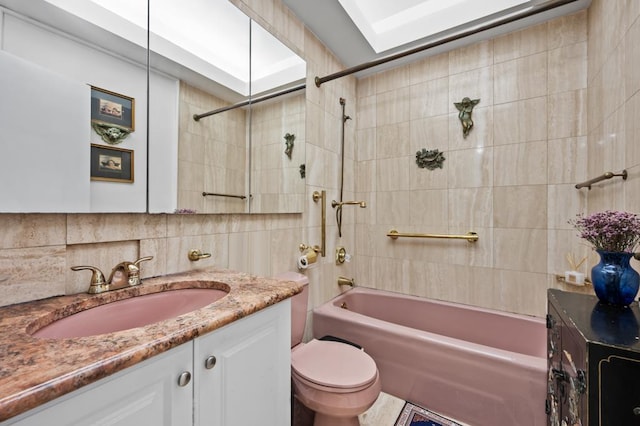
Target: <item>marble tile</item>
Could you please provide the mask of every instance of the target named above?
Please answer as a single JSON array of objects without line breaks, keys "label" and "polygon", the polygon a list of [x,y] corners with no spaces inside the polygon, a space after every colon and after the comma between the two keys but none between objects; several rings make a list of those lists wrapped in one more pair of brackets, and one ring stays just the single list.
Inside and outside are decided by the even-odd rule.
[{"label": "marble tile", "polygon": [[2,229],[2,238],[0,238],[0,249],[24,248],[57,245],[64,245],[66,242],[66,215],[60,214],[0,214],[0,229]]},{"label": "marble tile", "polygon": [[510,228],[547,229],[547,185],[520,185],[515,186],[494,187],[493,192],[494,203],[493,205],[494,225],[497,228]]},{"label": "marble tile", "polygon": [[[65,294],[65,287],[67,275],[66,249],[64,245],[51,245],[53,246],[10,249],[0,249],[0,292],[2,296],[0,300],[0,306],[31,301]],[[88,276],[86,283],[88,288]]]},{"label": "marble tile", "polygon": [[[547,273],[547,229],[539,229],[499,228],[495,227],[493,231],[494,239],[494,268],[513,271]],[[512,303],[516,300],[508,300]]]},{"label": "marble tile", "polygon": [[448,104],[449,89],[448,85],[449,81],[448,77],[430,80],[417,84],[411,86],[411,91],[410,118],[413,120],[427,117],[431,117],[446,114],[451,110]]},{"label": "marble tile", "polygon": [[409,67],[403,66],[399,67],[396,67],[376,74],[376,92],[379,94],[385,92],[402,88],[408,86],[409,82]]},{"label": "marble tile", "polygon": [[411,203],[409,207],[410,213],[409,222],[414,226],[423,226],[427,229],[442,229],[448,227],[448,219],[450,215],[448,209],[448,193],[446,189],[438,190],[421,190],[411,191]]},{"label": "marble tile", "polygon": [[449,111],[456,112],[453,102],[459,102],[465,97],[472,99],[481,99],[480,107],[494,104],[494,76],[501,75],[494,72],[494,66],[487,66],[485,67],[476,69],[449,76]]},{"label": "marble tile", "polygon": [[497,104],[547,95],[547,54],[544,52],[496,64],[494,67],[494,72],[497,77],[495,80],[494,100]]},{"label": "marble tile", "polygon": [[409,186],[409,169],[408,167],[415,163],[414,156],[409,157],[405,156],[378,160],[377,163],[376,188],[380,191],[393,191],[406,190]]},{"label": "marble tile", "polygon": [[547,141],[543,141],[504,145],[494,147],[494,186],[517,185],[538,185],[547,183]]},{"label": "marble tile", "polygon": [[493,193],[494,189],[489,187],[482,187],[478,188],[470,188],[448,189],[448,226],[452,229],[466,229],[470,231],[478,227],[489,228],[493,227]]},{"label": "marble tile", "polygon": [[390,124],[393,124],[409,120],[410,114],[410,96],[411,92],[409,87],[403,88],[388,92],[378,94],[376,98],[376,124],[378,127]]},{"label": "marble tile", "polygon": [[495,38],[493,43],[494,49],[494,63],[499,63],[534,54],[543,52],[547,50],[547,29],[546,24],[541,24],[517,31]]},{"label": "marble tile", "polygon": [[376,142],[375,146],[376,150],[376,158],[380,159],[397,157],[406,155],[409,151],[410,139],[410,128],[408,120],[404,122],[377,127],[376,132]]},{"label": "marble tile", "polygon": [[548,167],[548,184],[575,183],[587,180],[587,136],[582,136],[575,138],[566,138],[549,140],[547,147],[548,157],[547,161]]},{"label": "marble tile", "polygon": [[96,243],[100,242],[121,241],[144,238],[163,237],[166,232],[166,215],[124,214],[76,214],[67,216],[67,244]]},{"label": "marble tile", "polygon": [[549,51],[548,60],[548,93],[556,93],[572,90],[583,89],[587,87],[587,42],[583,41],[572,45],[565,46]]},{"label": "marble tile", "polygon": [[493,148],[476,148],[454,151],[450,151],[447,158],[448,186],[450,188],[487,187],[492,185],[493,179]]},{"label": "marble tile", "polygon": [[548,47],[550,50],[565,46],[570,45],[587,40],[587,16],[588,12],[585,10],[569,15],[560,17],[549,21],[547,25],[548,39]]},{"label": "marble tile", "polygon": [[573,229],[573,226],[568,223],[569,219],[574,219],[576,214],[582,213],[586,212],[587,202],[587,197],[582,190],[576,190],[575,184],[565,184],[561,185],[548,185],[548,229]]},{"label": "marble tile", "polygon": [[449,145],[450,149],[463,149],[477,147],[491,147],[494,143],[494,119],[493,114],[495,109],[491,106],[487,107],[482,105],[482,101],[473,109],[472,117],[474,124],[469,134],[465,137],[463,133],[463,129],[457,113],[449,115],[448,124],[449,122]]},{"label": "marble tile", "polygon": [[522,142],[537,141],[545,140],[547,136],[547,98],[544,96],[496,105],[493,107],[493,117],[494,145],[510,144]]},{"label": "marble tile", "polygon": [[[625,37],[624,65],[625,85],[625,99],[628,99],[632,96],[640,91],[640,79],[638,76],[638,70],[640,70],[640,44],[636,41],[640,39],[640,20],[638,18],[630,27],[628,32]],[[635,4],[638,2],[630,2]]]},{"label": "marble tile", "polygon": [[411,120],[410,125],[410,142],[409,152],[414,154],[418,151],[425,149],[430,150],[437,149],[442,152],[448,151],[449,145],[449,136],[450,114],[432,117]]},{"label": "marble tile", "polygon": [[410,84],[416,84],[435,79],[446,77],[449,75],[449,53],[442,53],[437,55],[427,57],[409,64],[410,72]]},{"label": "marble tile", "polygon": [[549,95],[548,102],[548,116],[547,120],[548,124],[548,139],[556,139],[581,136],[586,135],[586,90],[582,89],[554,94]]},{"label": "marble tile", "polygon": [[475,69],[489,66],[493,64],[493,40],[486,40],[469,46],[456,49],[449,52],[449,75],[457,74]]}]

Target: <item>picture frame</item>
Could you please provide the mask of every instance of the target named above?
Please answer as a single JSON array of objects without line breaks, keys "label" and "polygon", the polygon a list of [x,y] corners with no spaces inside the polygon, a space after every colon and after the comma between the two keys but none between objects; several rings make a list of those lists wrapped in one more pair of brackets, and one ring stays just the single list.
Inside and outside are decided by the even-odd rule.
[{"label": "picture frame", "polygon": [[130,132],[135,131],[135,99],[133,98],[97,87],[91,86],[91,122],[102,126],[115,127]]},{"label": "picture frame", "polygon": [[125,183],[134,183],[134,151],[115,147],[91,144],[91,164],[90,171],[91,180],[116,182]]}]

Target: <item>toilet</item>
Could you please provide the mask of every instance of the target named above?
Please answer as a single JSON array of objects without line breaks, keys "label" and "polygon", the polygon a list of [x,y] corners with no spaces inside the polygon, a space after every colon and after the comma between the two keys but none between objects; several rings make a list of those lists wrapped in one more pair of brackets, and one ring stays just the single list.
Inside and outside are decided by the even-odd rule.
[{"label": "toilet", "polygon": [[314,426],[359,426],[358,416],[373,405],[381,391],[381,383],[375,361],[361,349],[349,344],[336,341],[313,339],[307,343],[302,343],[306,323],[308,300],[308,277],[295,272],[287,272],[277,276],[277,278],[297,282],[303,286],[303,291],[291,299],[292,312],[291,357],[292,384],[294,397],[309,409],[315,412]]}]

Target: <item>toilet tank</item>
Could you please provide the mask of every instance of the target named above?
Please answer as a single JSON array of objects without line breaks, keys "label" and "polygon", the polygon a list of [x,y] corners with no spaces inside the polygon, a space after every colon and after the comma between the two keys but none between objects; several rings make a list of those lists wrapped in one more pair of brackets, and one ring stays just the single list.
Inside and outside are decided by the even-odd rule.
[{"label": "toilet tank", "polygon": [[291,348],[303,342],[302,341],[306,324],[308,301],[308,279],[305,275],[295,272],[285,272],[274,276],[278,279],[296,282],[303,286],[302,292],[299,293],[291,298]]}]

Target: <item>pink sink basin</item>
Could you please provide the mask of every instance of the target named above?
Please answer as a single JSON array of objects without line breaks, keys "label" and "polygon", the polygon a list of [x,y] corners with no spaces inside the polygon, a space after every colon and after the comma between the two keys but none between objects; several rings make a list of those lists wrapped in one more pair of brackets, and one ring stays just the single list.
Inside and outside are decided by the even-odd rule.
[{"label": "pink sink basin", "polygon": [[178,289],[138,296],[125,299],[91,308],[60,319],[35,331],[32,336],[42,338],[63,338],[91,336],[140,327],[179,316],[204,307],[226,296],[228,292],[217,289]]}]

